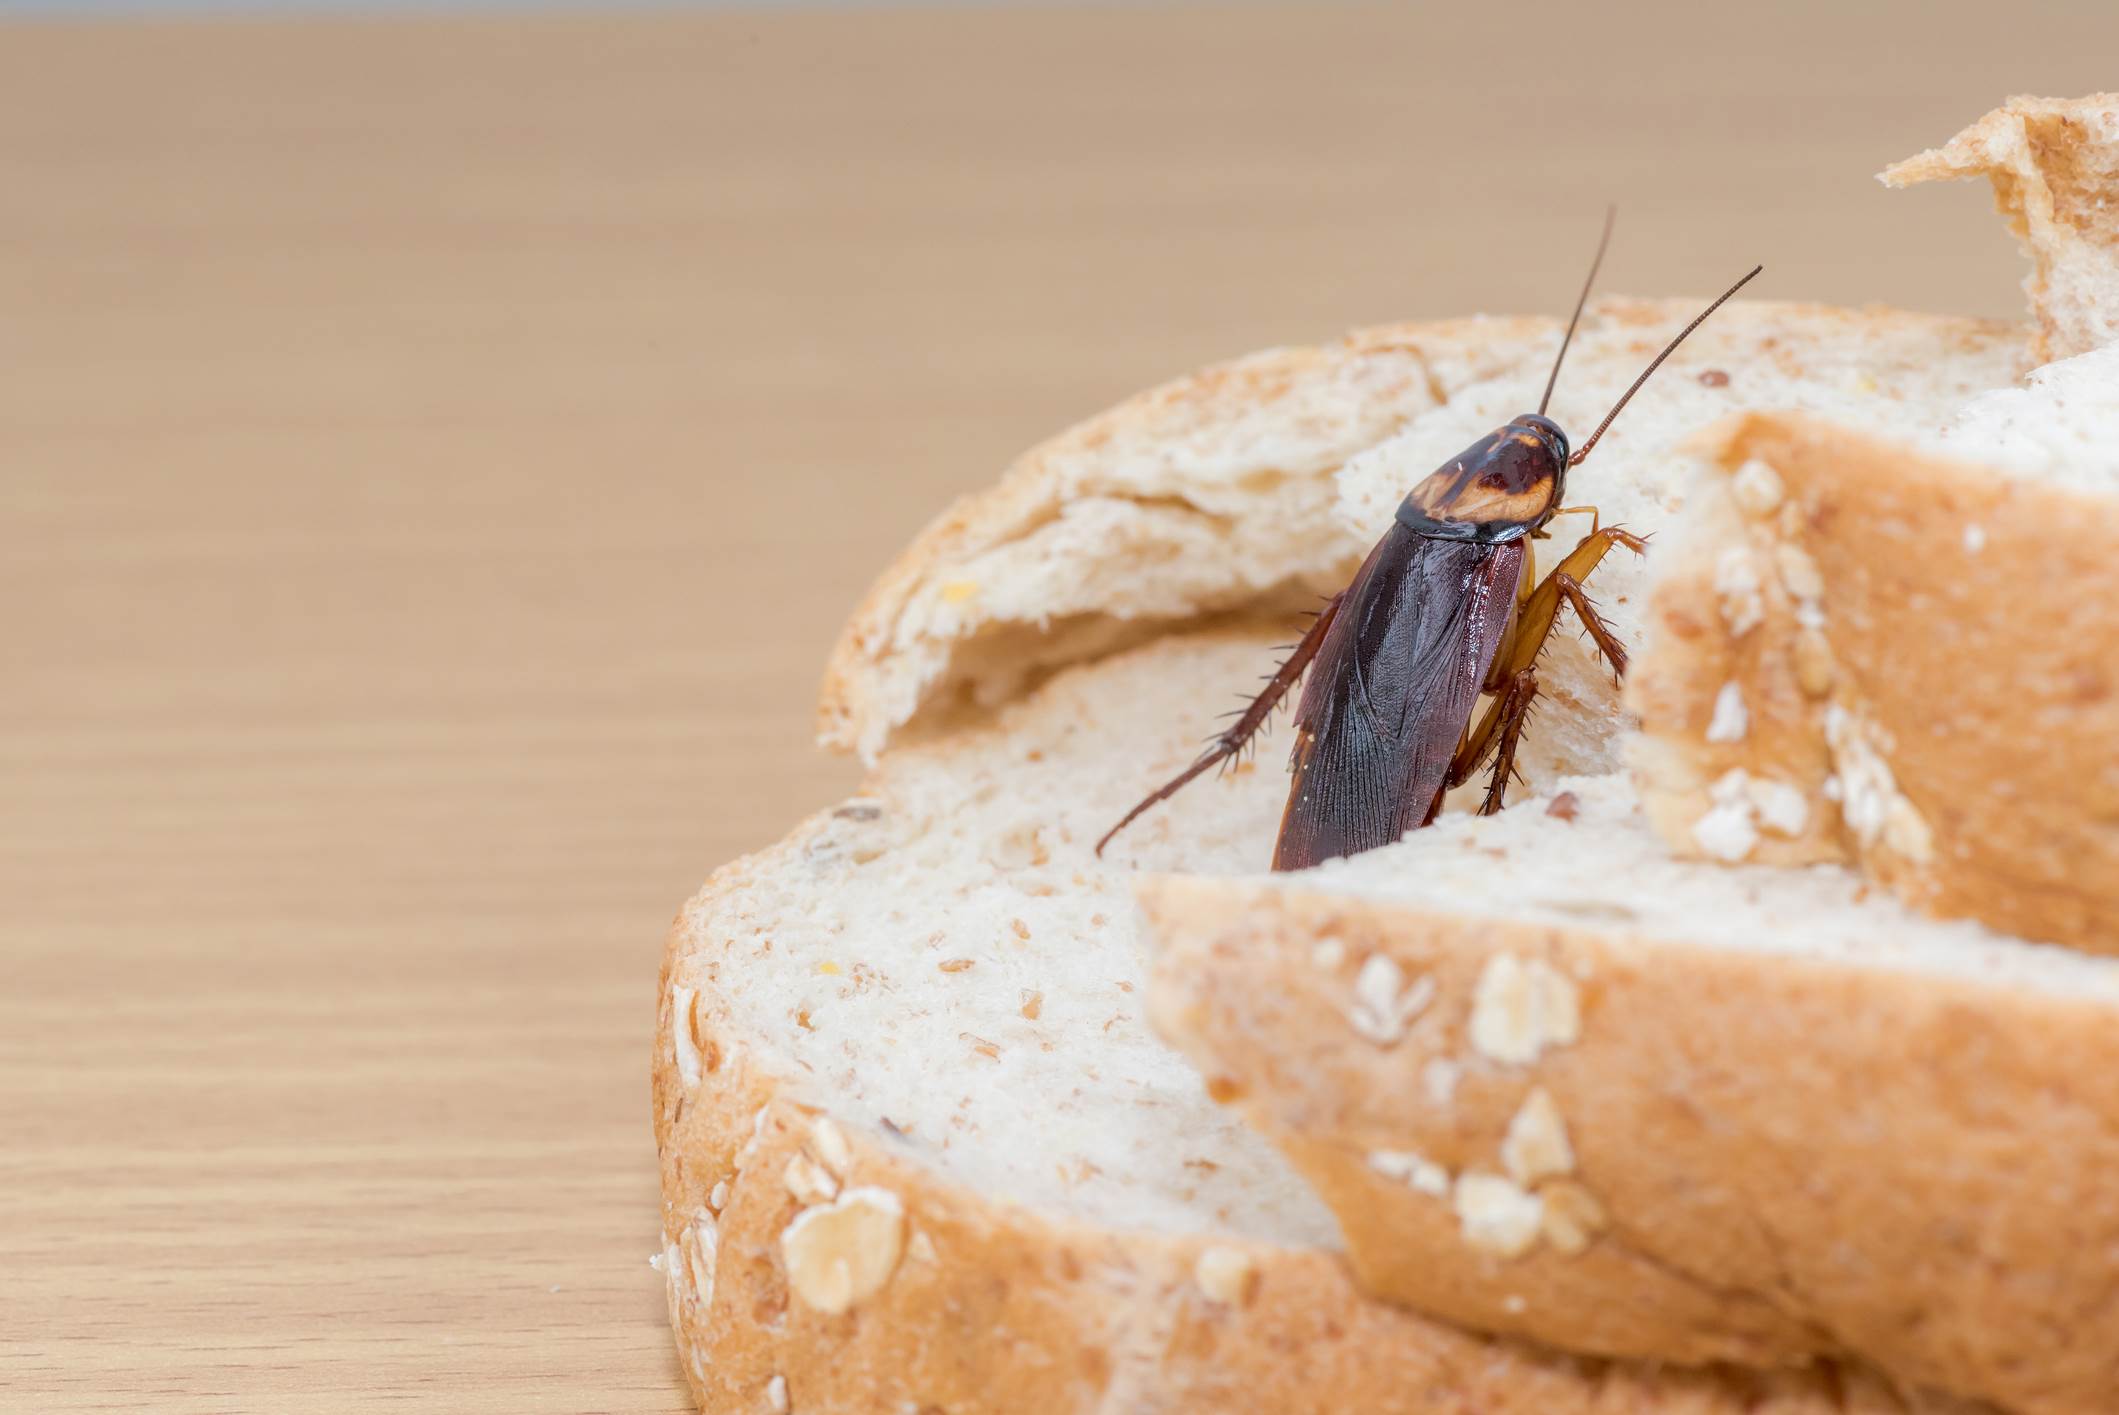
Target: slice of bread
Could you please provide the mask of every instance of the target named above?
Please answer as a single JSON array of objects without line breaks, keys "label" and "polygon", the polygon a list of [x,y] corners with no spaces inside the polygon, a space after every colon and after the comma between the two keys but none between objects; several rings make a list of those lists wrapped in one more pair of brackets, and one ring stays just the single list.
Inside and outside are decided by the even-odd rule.
[{"label": "slice of bread", "polygon": [[2017,96],[1972,124],[1944,146],[1897,163],[1880,176],[1890,186],[1987,175],[1998,207],[2034,265],[2024,284],[2038,328],[2038,357],[2041,362],[2063,359],[2119,341],[2119,222],[2112,214],[2119,205],[2119,93],[2100,93],[2073,100]]},{"label": "slice of bread", "polygon": [[2109,448],[2110,416],[2119,409],[2119,349],[2055,365],[2026,389],[1989,395],[1964,412],[1940,440],[1954,452],[1996,456],[2000,470],[1807,418],[1748,416],[1726,431],[1679,530],[1663,548],[1648,623],[1626,698],[1643,728],[1632,749],[1649,813],[1677,854],[1777,862],[1851,859],[1927,913],[1978,918],[2009,933],[2119,953],[2119,787],[2112,754],[2119,733],[2119,583],[2119,469]]},{"label": "slice of bread", "polygon": [[1841,868],[1730,867],[1671,860],[1616,775],[1484,819],[1455,814],[1389,848],[1290,877],[1150,879],[1141,900],[1161,950],[1153,974],[1152,1015],[1225,1098],[1279,1144],[1337,1213],[1363,1288],[1467,1325],[1595,1353],[1773,1364],[1824,1353],[1857,1353],[1906,1382],[2029,1412],[2113,1409],[2119,1375],[2119,963],[2008,939],[1971,924],[1925,921]]},{"label": "slice of bread", "polygon": [[[1412,484],[1493,427],[1535,406],[1561,331],[1552,319],[1471,319],[1370,329],[1323,348],[1270,351],[1196,374],[1128,401],[1024,455],[994,489],[966,499],[936,521],[877,583],[844,632],[828,667],[819,717],[821,739],[871,758],[901,732],[953,722],[956,708],[1002,703],[1059,666],[1096,656],[1208,613],[1303,608],[1342,586]],[[1680,449],[1697,430],[1734,410],[1786,408],[1858,417],[1907,434],[1934,433],[1967,395],[2011,384],[2030,363],[2026,331],[2013,326],[1897,312],[1741,301],[1721,309],[1663,369],[1569,482],[1569,495],[1642,532],[1657,532],[1683,502],[1690,460]],[[1580,438],[1703,300],[1609,300],[1594,304],[1561,376],[1553,413]],[[1549,703],[1523,763],[1532,778],[1612,767],[1613,686],[1586,649],[1568,638],[1554,644],[1541,671]],[[1620,555],[1601,568],[1592,589],[1625,637],[1635,628],[1645,572]],[[1587,520],[1568,518],[1544,548],[1564,550]]]},{"label": "slice of bread", "polygon": [[[801,825],[780,845],[718,871],[673,925],[663,974],[653,1082],[671,1315],[695,1397],[706,1410],[841,1412],[1109,1412],[1523,1412],[1806,1412],[1929,1409],[1860,1366],[1825,1360],[1766,1374],[1578,1359],[1464,1331],[1360,1295],[1336,1246],[1332,1216],[1264,1141],[1211,1101],[1193,1069],[1154,1039],[1144,1018],[1146,962],[1129,895],[1133,871],[1095,861],[1088,846],[1145,782],[1190,756],[1202,693],[1254,674],[1274,632],[1236,629],[1171,638],[1056,677],[984,726],[890,753],[858,797]],[[1135,831],[1129,856],[1155,869],[1247,870],[1265,859],[1285,785],[1279,769],[1252,765],[1199,785]]]}]

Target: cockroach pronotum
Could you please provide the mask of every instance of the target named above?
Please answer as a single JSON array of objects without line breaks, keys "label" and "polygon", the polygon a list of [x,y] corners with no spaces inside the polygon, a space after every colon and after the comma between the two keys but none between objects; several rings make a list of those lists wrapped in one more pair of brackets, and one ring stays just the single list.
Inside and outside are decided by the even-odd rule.
[{"label": "cockroach pronotum", "polygon": [[[1566,472],[1583,461],[1631,398],[1686,337],[1764,268],[1756,267],[1705,308],[1650,362],[1578,451],[1545,412],[1611,236],[1610,217],[1535,413],[1524,414],[1476,442],[1413,488],[1348,586],[1330,599],[1265,687],[1182,773],[1135,805],[1096,845],[1098,855],[1120,830],[1204,772],[1237,757],[1297,681],[1310,672],[1297,709],[1291,785],[1271,866],[1294,870],[1381,846],[1433,821],[1446,793],[1493,763],[1480,814],[1499,811],[1526,719],[1538,690],[1536,664],[1564,603],[1571,606],[1614,676],[1624,676],[1627,653],[1587,597],[1581,585],[1614,545],[1642,554],[1646,542],[1617,526],[1599,526],[1594,506],[1561,506]],[[1540,581],[1527,547],[1557,516],[1587,512],[1592,531]],[[1473,712],[1482,694],[1492,699],[1474,724]]]}]

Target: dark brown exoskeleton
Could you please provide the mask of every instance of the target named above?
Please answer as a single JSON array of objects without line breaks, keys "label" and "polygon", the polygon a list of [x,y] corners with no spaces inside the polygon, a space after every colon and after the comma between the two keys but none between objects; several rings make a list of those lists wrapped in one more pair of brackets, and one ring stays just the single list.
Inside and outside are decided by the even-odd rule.
[{"label": "dark brown exoskeleton", "polygon": [[[1493,764],[1480,813],[1499,811],[1537,685],[1536,662],[1565,604],[1571,606],[1614,675],[1624,675],[1627,653],[1585,595],[1581,584],[1615,544],[1641,554],[1645,542],[1621,528],[1596,525],[1594,508],[1562,505],[1566,471],[1583,461],[1619,412],[1684,338],[1763,269],[1755,268],[1705,309],[1659,353],[1577,452],[1544,412],[1610,236],[1610,220],[1538,407],[1476,442],[1413,488],[1349,585],[1330,601],[1263,690],[1184,772],[1137,804],[1097,845],[1098,854],[1123,827],[1208,769],[1237,757],[1292,686],[1312,669],[1297,711],[1291,787],[1271,864],[1288,871],[1381,846],[1435,819],[1446,792]],[[1556,515],[1591,513],[1593,530],[1543,580],[1534,580],[1529,545]],[[1475,723],[1472,715],[1482,694],[1492,698]]]}]

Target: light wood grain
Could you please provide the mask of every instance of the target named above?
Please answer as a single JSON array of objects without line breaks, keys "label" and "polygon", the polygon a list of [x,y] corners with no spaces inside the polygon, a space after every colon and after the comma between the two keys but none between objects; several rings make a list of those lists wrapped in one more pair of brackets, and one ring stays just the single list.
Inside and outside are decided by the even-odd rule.
[{"label": "light wood grain", "polygon": [[1886,195],[1867,176],[2016,90],[2105,86],[2119,20],[2102,0],[1982,20],[1958,4],[1924,37],[1879,11],[1804,3],[1739,23],[1713,7],[1472,13],[1296,9],[40,25],[0,29],[0,1157],[0,1404],[11,1410],[675,1411],[684,1405],[647,1256],[657,1240],[645,1072],[660,929],[699,877],[853,781],[807,747],[809,695],[833,627],[898,542],[1021,445],[1143,383],[1212,357],[1388,317],[1563,305],[1609,198],[1623,205],[1610,288],[1705,291],[1756,258],[1771,266],[1760,293],[2009,313],[2014,261],[1974,189]]}]

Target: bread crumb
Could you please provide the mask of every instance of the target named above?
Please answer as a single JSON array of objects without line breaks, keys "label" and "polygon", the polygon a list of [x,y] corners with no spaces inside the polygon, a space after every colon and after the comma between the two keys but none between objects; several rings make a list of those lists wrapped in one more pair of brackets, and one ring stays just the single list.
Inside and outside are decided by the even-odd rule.
[{"label": "bread crumb", "polygon": [[1527,1192],[1506,1177],[1482,1173],[1468,1173],[1458,1178],[1454,1190],[1454,1207],[1464,1241],[1474,1248],[1506,1259],[1525,1254],[1537,1242],[1543,1218],[1543,1203],[1538,1195]]},{"label": "bread crumb", "polygon": [[694,1031],[695,1021],[694,1011],[696,994],[692,988],[677,987],[672,989],[672,1013],[671,1030],[674,1053],[680,1077],[687,1088],[696,1088],[702,1077],[702,1059]]},{"label": "bread crumb", "polygon": [[850,1146],[843,1133],[829,1117],[819,1115],[811,1125],[811,1138],[817,1156],[834,1175],[844,1175],[851,1166],[852,1158]]},{"label": "bread crumb", "polygon": [[1725,370],[1710,368],[1700,372],[1697,376],[1697,380],[1703,387],[1720,388],[1728,386],[1730,382],[1730,376]]},{"label": "bread crumb", "polygon": [[789,1415],[791,1405],[787,1382],[782,1375],[774,1374],[767,1383],[766,1392],[767,1408],[775,1415]]},{"label": "bread crumb", "polygon": [[1450,1193],[1450,1177],[1446,1169],[1414,1151],[1379,1150],[1368,1153],[1367,1162],[1370,1169],[1386,1178],[1405,1184],[1417,1192],[1440,1198]]},{"label": "bread crumb", "polygon": [[1792,595],[1799,599],[1816,601],[1821,597],[1825,588],[1821,573],[1813,557],[1800,545],[1784,542],[1775,548],[1776,566],[1784,584]]},{"label": "bread crumb", "polygon": [[1020,1002],[1019,1011],[1022,1017],[1029,1020],[1037,1020],[1041,1014],[1043,1000],[1041,991],[1025,989],[1019,995]]},{"label": "bread crumb", "polygon": [[830,1203],[805,1209],[782,1231],[780,1246],[792,1293],[807,1306],[826,1314],[839,1314],[878,1292],[893,1274],[903,1248],[905,1222],[901,1201],[890,1191],[872,1186],[851,1189]]},{"label": "bread crumb", "polygon": [[1691,833],[1696,844],[1710,857],[1730,864],[1747,859],[1759,840],[1749,802],[1739,797],[1734,799],[1718,799],[1694,822]]},{"label": "bread crumb", "polygon": [[718,1214],[726,1208],[729,1195],[729,1185],[725,1179],[715,1183],[709,1193],[707,1201],[709,1209]]},{"label": "bread crumb", "polygon": [[1804,693],[1813,698],[1822,698],[1829,692],[1836,674],[1836,668],[1829,642],[1820,629],[1807,627],[1799,630],[1794,642],[1793,656],[1797,681]]},{"label": "bread crumb", "polygon": [[1031,936],[1029,927],[1020,917],[1010,919],[1011,927],[1017,938],[1023,940],[1028,940]]},{"label": "bread crumb", "polygon": [[1932,858],[1933,848],[1932,832],[1923,818],[1907,799],[1901,796],[1891,804],[1884,823],[1883,838],[1886,845],[1904,858],[1917,862],[1924,862]]},{"label": "bread crumb", "polygon": [[1561,791],[1554,796],[1546,808],[1546,815],[1565,821],[1574,821],[1579,811],[1579,798],[1572,791]]},{"label": "bread crumb", "polygon": [[1211,1301],[1228,1306],[1243,1306],[1249,1301],[1256,1280],[1256,1265],[1247,1254],[1232,1248],[1216,1245],[1203,1249],[1194,1264],[1194,1279],[1197,1286]]},{"label": "bread crumb", "polygon": [[1542,1236],[1558,1251],[1569,1256],[1583,1252],[1609,1223],[1600,1203],[1587,1188],[1572,1180],[1561,1180],[1545,1185],[1541,1192],[1544,1205],[1541,1227]]},{"label": "bread crumb", "polygon": [[1976,555],[1982,552],[1987,542],[1987,534],[1983,526],[1977,523],[1968,523],[1963,527],[1962,540],[1963,548],[1969,554]]},{"label": "bread crumb", "polygon": [[1927,863],[1933,856],[1932,832],[1911,802],[1898,789],[1892,771],[1873,740],[1874,732],[1854,713],[1835,703],[1826,710],[1825,733],[1835,766],[1836,794],[1844,821],[1864,848],[1880,843],[1913,863]]},{"label": "bread crumb", "polygon": [[827,960],[814,965],[816,974],[831,976],[841,975],[842,970],[840,965],[835,962]]},{"label": "bread crumb", "polygon": [[1733,864],[1748,857],[1758,843],[1760,823],[1779,834],[1792,837],[1801,833],[1808,821],[1808,801],[1803,792],[1788,783],[1753,777],[1741,768],[1731,768],[1710,786],[1711,807],[1693,824],[1692,837],[1707,855]]},{"label": "bread crumb", "polygon": [[1407,984],[1399,965],[1386,955],[1373,953],[1363,964],[1356,977],[1348,1013],[1349,1023],[1357,1034],[1381,1046],[1392,1046],[1404,1038],[1411,1021],[1431,1003],[1436,988],[1433,979],[1423,976]]},{"label": "bread crumb", "polygon": [[1743,740],[1748,731],[1749,719],[1740,684],[1732,679],[1722,685],[1716,696],[1710,721],[1705,734],[1705,740],[1710,743],[1734,743]]},{"label": "bread crumb", "polygon": [[1575,1161],[1563,1118],[1549,1093],[1542,1087],[1532,1088],[1510,1123],[1501,1151],[1503,1165],[1514,1182],[1528,1189],[1540,1180],[1572,1173]]},{"label": "bread crumb", "polygon": [[1751,459],[1742,464],[1732,478],[1731,487],[1734,498],[1745,513],[1755,518],[1766,518],[1781,506],[1784,495],[1784,485],[1779,475],[1769,464],[1757,459]]},{"label": "bread crumb", "polygon": [[1541,959],[1522,960],[1506,952],[1489,960],[1476,984],[1468,1032],[1473,1049],[1490,1059],[1506,1063],[1530,1064],[1548,1047],[1570,1045],[1578,1039],[1580,1023],[1578,995],[1574,982]]},{"label": "bread crumb", "polygon": [[683,1259],[683,1276],[688,1277],[691,1297],[701,1307],[710,1307],[715,1287],[718,1259],[718,1224],[713,1216],[701,1211],[680,1237],[678,1247]]},{"label": "bread crumb", "polygon": [[1740,638],[1761,623],[1764,617],[1763,582],[1754,556],[1747,546],[1733,545],[1724,548],[1716,562],[1714,585],[1720,614],[1730,634]]},{"label": "bread crumb", "polygon": [[1313,945],[1311,952],[1311,963],[1321,971],[1336,971],[1345,960],[1346,950],[1343,942],[1335,938],[1326,938]]},{"label": "bread crumb", "polygon": [[1751,778],[1747,784],[1747,792],[1760,821],[1768,830],[1792,838],[1801,833],[1808,821],[1808,799],[1802,791],[1789,783],[1760,778]]},{"label": "bread crumb", "polygon": [[1517,1294],[1510,1294],[1504,1297],[1502,1305],[1505,1311],[1512,1315],[1519,1315],[1527,1309],[1527,1303],[1525,1298]]},{"label": "bread crumb", "polygon": [[976,582],[967,580],[952,580],[941,585],[941,597],[946,604],[962,604],[976,597],[980,589]]},{"label": "bread crumb", "polygon": [[990,1059],[998,1060],[1001,1051],[998,1045],[967,1031],[959,1033],[959,1039],[968,1043],[973,1051]]},{"label": "bread crumb", "polygon": [[837,1195],[838,1182],[825,1168],[804,1154],[798,1153],[790,1157],[783,1171],[783,1183],[788,1193],[800,1203],[809,1204],[828,1201]]},{"label": "bread crumb", "polygon": [[940,962],[937,966],[940,971],[946,973],[955,973],[967,970],[975,966],[975,960],[968,958],[953,958]]}]

